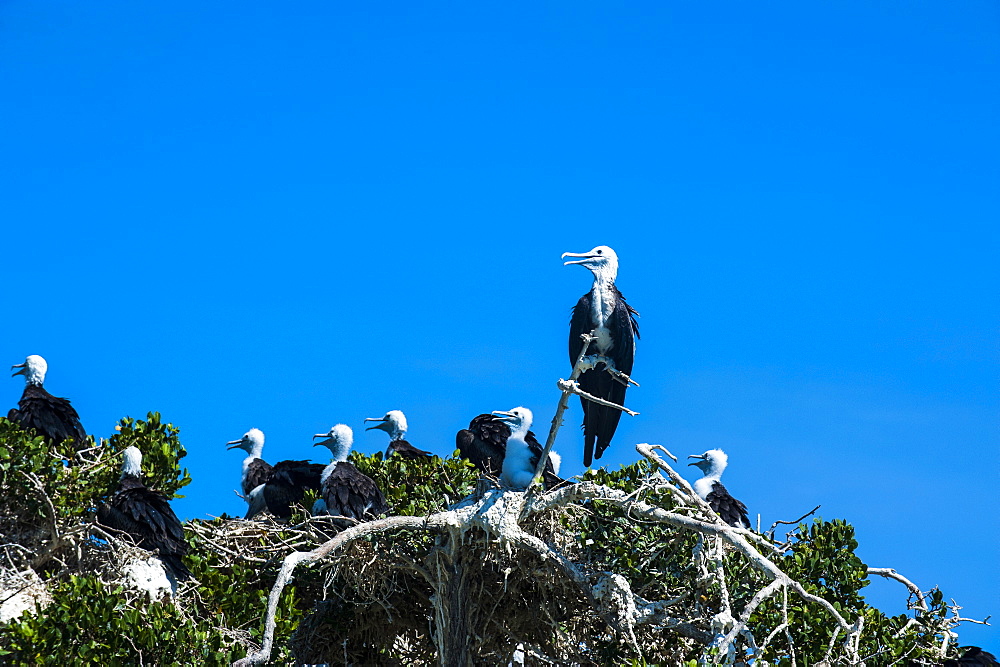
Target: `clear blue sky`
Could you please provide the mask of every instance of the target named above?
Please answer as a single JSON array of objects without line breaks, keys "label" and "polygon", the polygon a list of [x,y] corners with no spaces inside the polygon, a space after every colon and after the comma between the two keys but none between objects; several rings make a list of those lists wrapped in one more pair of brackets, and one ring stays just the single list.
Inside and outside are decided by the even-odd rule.
[{"label": "clear blue sky", "polygon": [[[591,283],[584,268],[562,266],[559,254],[609,244],[622,258],[618,285],[643,316],[631,408],[602,464],[632,463],[635,442],[662,443],[681,457],[720,445],[731,454],[725,484],[769,525],[822,504],[821,516],[846,518],[858,528],[861,558],[873,566],[893,566],[923,587],[939,585],[973,616],[1000,615],[997,428],[998,226],[1000,219],[1000,9],[996,3],[471,3],[101,3],[0,1],[0,159],[6,312],[0,342],[5,364],[37,352],[49,359],[48,389],[73,399],[89,432],[108,437],[117,419],[157,410],[180,427],[194,481],[176,507],[185,518],[244,511],[236,495],[241,457],[223,446],[254,425],[266,431],[268,460],[321,456],[309,437],[341,421],[355,428],[357,450],[381,451],[386,435],[362,432],[363,418],[402,408],[409,416],[411,442],[444,455],[454,448],[454,433],[480,412],[526,405],[544,430],[557,401],[556,379],[567,375],[568,310]],[[581,472],[580,410],[576,402],[558,442],[568,475]],[[891,613],[902,610],[903,588],[875,582],[869,598]],[[962,640],[1000,650],[997,630],[968,627]],[[17,402],[23,382],[5,381],[5,404]]]}]

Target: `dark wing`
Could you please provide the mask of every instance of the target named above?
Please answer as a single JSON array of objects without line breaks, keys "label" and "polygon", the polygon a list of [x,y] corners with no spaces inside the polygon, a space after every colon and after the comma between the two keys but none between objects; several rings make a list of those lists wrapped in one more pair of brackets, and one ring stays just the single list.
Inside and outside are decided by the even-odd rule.
[{"label": "dark wing", "polygon": [[635,353],[635,341],[639,339],[639,331],[636,319],[639,315],[627,302],[622,293],[615,288],[615,292],[617,297],[615,309],[610,323],[612,335],[616,341],[612,353],[616,368],[626,374],[631,375]]},{"label": "dark wing", "polygon": [[[592,316],[592,305],[591,292],[581,297],[572,311],[569,339],[569,353],[571,365],[575,365],[583,349],[583,342],[580,336],[593,330],[595,326]],[[599,430],[599,421],[607,408],[602,408],[581,397],[581,404],[584,415],[583,423],[585,440],[584,455],[584,465],[589,468],[592,463]],[[579,381],[581,388],[592,395],[602,397],[602,392],[610,391],[607,380],[611,378],[607,372],[590,370],[581,374]],[[593,353],[593,349],[588,349],[587,354]]]},{"label": "dark wing", "polygon": [[[632,374],[635,352],[635,342],[638,337],[637,312],[628,305],[623,295],[615,287],[616,301],[615,308],[608,325],[615,343],[610,352],[616,369],[628,375]],[[596,415],[596,447],[593,457],[599,459],[610,444],[622,415],[622,411],[612,408],[591,404],[589,410]],[[624,407],[627,386],[614,378],[608,372],[600,372],[597,382],[600,386],[597,395]],[[591,376],[599,371],[590,371]]]},{"label": "dark wing", "polygon": [[580,335],[591,332],[595,327],[591,314],[591,293],[589,292],[580,298],[577,304],[572,310],[569,338],[569,354],[571,366],[575,365],[582,350],[583,342]]},{"label": "dark wing", "polygon": [[248,496],[253,489],[269,480],[273,471],[273,467],[260,458],[252,460],[247,467],[246,474],[242,482],[242,488],[244,496]]},{"label": "dark wing", "polygon": [[[607,324],[614,343],[610,353],[616,369],[631,376],[634,361],[635,341],[638,336],[637,312],[628,305],[623,295],[615,288],[616,301],[613,313]],[[595,404],[580,397],[584,413],[584,432],[585,438],[584,463],[588,468],[595,458],[600,458],[610,444],[618,425],[622,412],[616,409]],[[588,393],[623,406],[627,387],[601,368],[585,371],[579,378],[581,388]],[[590,313],[590,293],[582,297],[573,311],[571,322],[570,344],[571,358],[573,364],[583,347],[579,338],[580,334],[589,332],[594,326]],[[596,353],[592,348],[588,353]]]},{"label": "dark wing", "polygon": [[127,487],[120,490],[105,504],[98,509],[98,521],[103,525],[129,534],[139,547],[151,551],[156,551],[164,564],[178,580],[185,579],[191,576],[181,559],[188,549],[182,526],[169,504],[167,497],[162,493],[148,489],[139,482],[134,481]]},{"label": "dark wing", "polygon": [[394,451],[396,455],[400,456],[405,459],[414,459],[429,458],[433,456],[430,452],[418,449],[406,440],[395,440],[390,443],[390,448]]},{"label": "dark wing", "polygon": [[943,664],[944,667],[988,667],[1000,664],[994,655],[975,646],[970,646],[960,658],[946,660]]},{"label": "dark wing", "polygon": [[462,457],[470,461],[482,472],[495,477],[501,475],[506,443],[510,435],[509,427],[489,414],[480,414],[470,422],[469,429],[460,430],[456,437],[456,445]]},{"label": "dark wing", "polygon": [[80,422],[79,416],[68,399],[54,396],[42,387],[37,385],[26,385],[17,410],[12,410],[8,417],[56,442],[73,439],[78,449],[87,446],[87,435]]},{"label": "dark wing", "polygon": [[[532,453],[530,464],[533,469],[537,467],[539,458],[544,450],[544,446],[540,443],[533,432],[529,430],[525,438],[525,442]],[[548,489],[566,481],[556,475],[550,458],[546,463],[543,473],[544,486]]]},{"label": "dark wing", "polygon": [[715,512],[719,514],[725,523],[735,527],[750,528],[751,525],[747,515],[747,509],[743,502],[733,498],[721,482],[715,481],[712,490],[707,496],[706,500]]},{"label": "dark wing", "polygon": [[322,496],[327,508],[327,512],[332,516],[344,516],[363,521],[374,518],[389,511],[389,506],[384,496],[373,480],[362,473],[349,462],[339,462],[322,485]]},{"label": "dark wing", "polygon": [[320,489],[320,476],[325,465],[296,460],[287,460],[279,462],[274,465],[270,478],[264,485],[262,493],[268,511],[279,518],[291,518],[291,505],[301,501],[304,496],[305,489]]}]

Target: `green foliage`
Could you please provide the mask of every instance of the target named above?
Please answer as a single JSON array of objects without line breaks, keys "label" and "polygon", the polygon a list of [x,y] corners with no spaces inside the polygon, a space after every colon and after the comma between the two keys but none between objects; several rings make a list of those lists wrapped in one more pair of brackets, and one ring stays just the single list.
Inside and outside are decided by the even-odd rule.
[{"label": "green foliage", "polygon": [[394,515],[422,516],[445,509],[447,505],[466,497],[472,490],[478,478],[478,472],[469,462],[457,456],[445,459],[435,456],[429,458],[407,459],[394,455],[385,460],[381,452],[371,455],[352,452],[349,459],[360,471],[373,479],[386,497]]},{"label": "green foliage", "polygon": [[0,653],[5,663],[29,665],[103,664],[159,664],[216,665],[227,664],[244,653],[206,620],[198,620],[183,614],[170,602],[129,601],[121,587],[108,588],[95,577],[71,575],[68,579],[51,587],[52,602],[34,614],[25,614],[0,629]]},{"label": "green foliage", "polygon": [[136,445],[143,454],[143,468],[148,486],[171,494],[191,481],[187,470],[179,470],[179,461],[186,453],[178,438],[179,429],[170,424],[163,424],[159,413],[148,413],[146,421],[124,418],[120,423],[120,431],[93,451],[93,462],[80,460],[72,443],[50,443],[14,422],[0,417],[0,488],[3,492],[0,507],[0,521],[15,519],[23,525],[41,523],[51,512],[44,497],[50,498],[57,519],[73,521],[91,517],[96,508],[114,490],[120,471],[121,458],[118,454],[128,446]]},{"label": "green foliage", "polygon": [[[137,446],[143,455],[142,469],[146,486],[162,492],[173,498],[184,497],[176,492],[191,482],[191,478],[187,469],[180,469],[179,462],[187,453],[179,438],[180,429],[172,424],[162,422],[160,412],[149,412],[146,421],[126,417],[122,419],[116,428],[117,432],[106,441],[106,446],[116,453],[120,452],[130,446]],[[118,473],[116,469],[113,479],[117,478]]]},{"label": "green foliage", "polygon": [[[691,552],[697,540],[693,534],[678,531],[663,524],[641,523],[626,515],[621,509],[595,500],[591,505],[591,512],[579,520],[575,528],[581,546],[595,569],[615,572],[626,577],[637,594],[654,600],[666,596],[681,583],[681,579],[688,574]],[[667,510],[674,508],[675,504],[671,491],[663,484],[658,490],[645,483],[656,473],[652,462],[643,460],[614,471],[590,469],[584,479],[630,494],[641,492],[641,500]]]},{"label": "green foliage", "polygon": [[[934,591],[929,602],[930,612],[904,633],[899,634],[910,618],[905,615],[887,617],[878,610],[867,605],[860,591],[870,583],[866,566],[854,552],[858,546],[853,526],[840,519],[829,521],[815,519],[811,525],[801,524],[789,536],[793,541],[791,551],[776,563],[790,576],[803,584],[806,591],[830,602],[846,618],[851,620],[864,614],[865,623],[860,650],[861,655],[879,655],[877,664],[891,664],[894,658],[934,658],[933,649],[942,641],[941,626],[946,611],[940,591]],[[808,605],[790,594],[788,608],[788,621],[794,641],[794,650],[799,661],[817,662],[825,656],[835,624],[813,605]],[[764,628],[777,627],[782,621],[782,611],[779,599],[772,599],[760,607],[750,621]],[[789,657],[791,647],[779,640],[767,657],[779,664],[791,664]]]},{"label": "green foliage", "polygon": [[[158,413],[149,413],[146,420],[122,419],[117,433],[100,445],[79,455],[74,444],[52,443],[13,422],[0,418],[0,526],[6,539],[23,546],[8,553],[48,577],[46,584],[52,602],[33,614],[25,614],[0,627],[0,654],[5,664],[134,663],[141,661],[159,664],[223,664],[244,651],[233,649],[233,640],[213,623],[213,615],[188,616],[169,603],[149,602],[119,587],[106,587],[92,572],[101,560],[93,557],[107,550],[106,544],[88,538],[88,526],[98,506],[107,499],[117,485],[123,448],[135,445],[143,454],[143,470],[147,486],[172,494],[191,481],[186,470],[180,470],[179,461],[186,453],[178,437],[179,429],[162,421]],[[201,576],[208,575],[202,555],[192,558]],[[53,525],[64,538],[53,543]],[[232,579],[217,589],[236,588]]]},{"label": "green foliage", "polygon": [[3,534],[18,534],[20,530],[41,521],[46,517],[47,509],[38,487],[28,475],[35,474],[45,488],[50,488],[63,472],[65,466],[61,457],[54,456],[45,438],[23,428],[18,424],[0,416],[0,496],[0,518],[3,522]]},{"label": "green foliage", "polygon": [[[250,638],[260,643],[262,629],[259,621],[280,564],[280,559],[276,558],[265,564],[225,559],[216,551],[210,548],[197,533],[189,530],[186,534],[191,548],[185,562],[198,584],[198,595],[185,601],[193,606],[192,612],[196,617],[211,620],[212,625],[218,628],[246,628]],[[277,644],[275,659],[280,662],[290,659],[286,646],[288,640],[319,592],[318,575],[303,569],[296,578],[296,584],[286,587],[278,607],[275,636]],[[255,542],[245,543],[244,548],[249,552],[272,546],[273,542],[290,537],[280,533],[269,536],[262,532]],[[227,523],[227,519],[217,519],[210,521],[197,521],[201,526],[221,528]],[[304,600],[297,592],[304,588],[312,592]]]},{"label": "green foliage", "polygon": [[[51,603],[0,627],[0,662],[7,664],[226,664],[245,655],[251,642],[261,642],[261,617],[283,556],[292,548],[309,548],[296,525],[273,524],[256,532],[258,524],[225,520],[189,522],[187,563],[197,583],[174,602],[151,602],[117,585],[103,584],[94,569],[108,545],[86,537],[95,509],[116,486],[123,448],[134,445],[142,452],[146,484],[173,496],[192,480],[179,463],[186,453],[177,428],[150,412],[144,421],[125,417],[112,437],[80,458],[72,445],[51,443],[0,417],[0,527],[6,539],[25,548],[9,552],[44,576]],[[280,600],[275,633],[275,663],[348,659],[354,663],[415,664],[434,660],[436,648],[429,634],[434,593],[425,576],[450,564],[437,539],[419,531],[377,534],[353,543],[331,562],[300,569]],[[552,651],[578,652],[566,660],[607,664],[693,664],[704,648],[665,629],[637,628],[637,645],[613,634],[561,572],[533,556],[470,542],[463,556],[471,599],[487,602],[468,611],[483,639],[482,660],[505,659],[512,636]],[[690,617],[706,632],[723,599],[716,577],[699,572],[692,555],[700,541],[695,533],[637,519],[621,508],[596,500],[534,517],[526,527],[590,573],[616,573],[626,577],[633,592],[648,600],[683,600],[673,613]],[[865,603],[866,567],[857,555],[853,527],[841,520],[817,520],[790,533],[790,550],[774,562],[810,592],[827,600],[849,621],[863,614],[865,622],[860,651],[873,665],[929,657],[947,625],[944,595],[933,590],[923,614],[889,617]],[[458,456],[412,460],[354,453],[350,460],[382,488],[395,514],[421,516],[439,511],[471,494],[479,474]],[[784,632],[776,635],[762,659],[775,664],[814,664],[825,656],[835,626],[828,613],[789,594],[787,616],[791,645]],[[684,511],[650,462],[644,460],[616,471],[590,470],[585,478],[668,511]],[[745,557],[729,548],[724,557],[728,591],[736,611],[769,582]],[[780,594],[762,604],[750,620],[758,641],[785,621]],[[259,559],[251,561],[220,549],[202,535],[225,535],[239,533],[239,551]],[[52,547],[52,524],[64,535],[81,534],[82,540]]]}]

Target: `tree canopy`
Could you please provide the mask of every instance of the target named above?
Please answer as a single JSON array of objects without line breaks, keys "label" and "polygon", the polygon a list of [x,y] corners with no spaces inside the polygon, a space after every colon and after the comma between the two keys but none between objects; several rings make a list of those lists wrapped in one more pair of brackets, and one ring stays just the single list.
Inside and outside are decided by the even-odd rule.
[{"label": "tree canopy", "polygon": [[[935,663],[957,654],[958,608],[937,591],[923,592],[895,572],[868,567],[857,557],[853,527],[843,520],[801,522],[783,535],[732,528],[722,523],[673,471],[663,449],[638,445],[639,461],[616,470],[590,470],[582,480],[546,492],[501,490],[458,457],[411,460],[353,453],[350,460],[382,487],[393,509],[390,517],[342,529],[300,508],[289,523],[223,518],[185,522],[193,582],[182,584],[175,595],[153,600],[129,583],[125,565],[148,556],[122,536],[110,534],[94,523],[95,510],[114,488],[124,447],[140,447],[147,485],[175,496],[190,481],[178,428],[151,412],[144,420],[123,418],[114,437],[77,454],[0,418],[0,520],[3,531],[1,659],[14,664],[63,664],[69,660],[166,664],[284,663],[505,664],[515,659],[531,664],[659,664],[739,662],[754,656],[760,664],[854,664]],[[862,591],[874,574],[900,579],[911,613],[889,617],[866,603]]]}]

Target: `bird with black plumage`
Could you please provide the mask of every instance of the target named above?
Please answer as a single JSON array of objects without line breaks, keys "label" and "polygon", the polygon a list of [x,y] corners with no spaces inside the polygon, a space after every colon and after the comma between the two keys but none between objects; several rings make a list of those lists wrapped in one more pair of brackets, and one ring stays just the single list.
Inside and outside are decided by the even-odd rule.
[{"label": "bird with black plumage", "polygon": [[698,467],[702,471],[703,477],[695,481],[693,488],[700,498],[708,503],[727,525],[736,527],[747,528],[751,527],[745,504],[733,497],[721,482],[721,476],[728,464],[728,456],[722,449],[711,449],[700,455],[691,455],[687,458],[693,458],[698,460],[688,464]]},{"label": "bird with black plumage", "polygon": [[72,441],[77,451],[88,446],[89,441],[77,412],[66,398],[53,396],[43,386],[48,368],[46,360],[39,355],[29,355],[23,363],[14,365],[11,369],[18,369],[12,376],[25,375],[25,387],[17,408],[11,408],[6,418],[34,431],[54,442],[61,443],[68,440]]}]

